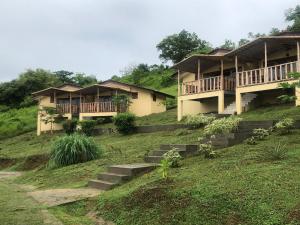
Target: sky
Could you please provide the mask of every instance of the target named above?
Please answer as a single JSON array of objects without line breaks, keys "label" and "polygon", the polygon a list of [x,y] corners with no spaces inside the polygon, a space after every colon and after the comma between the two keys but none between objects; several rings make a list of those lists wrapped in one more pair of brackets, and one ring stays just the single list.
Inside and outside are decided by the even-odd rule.
[{"label": "sky", "polygon": [[166,0],[0,0],[0,82],[7,81],[15,78],[27,69],[41,68],[53,71],[66,70],[94,75],[100,80],[108,79],[113,75],[120,75],[125,68],[138,63],[157,64],[161,63],[156,46],[167,35],[177,33],[184,29],[190,32],[195,32],[200,38],[208,41],[215,47],[220,46],[226,38],[235,41],[247,37],[249,32],[258,33],[268,33],[273,26],[282,29],[289,25],[285,22],[284,15],[286,9],[297,6],[298,0]]}]

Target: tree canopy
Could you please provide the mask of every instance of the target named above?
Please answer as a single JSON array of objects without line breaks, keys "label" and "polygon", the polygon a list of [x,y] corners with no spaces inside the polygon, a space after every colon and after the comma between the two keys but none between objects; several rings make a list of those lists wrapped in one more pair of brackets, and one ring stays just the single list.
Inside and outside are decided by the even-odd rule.
[{"label": "tree canopy", "polygon": [[294,8],[291,8],[286,11],[285,15],[286,21],[291,22],[293,23],[289,26],[287,28],[288,31],[296,32],[300,32],[300,5],[298,5]]}]

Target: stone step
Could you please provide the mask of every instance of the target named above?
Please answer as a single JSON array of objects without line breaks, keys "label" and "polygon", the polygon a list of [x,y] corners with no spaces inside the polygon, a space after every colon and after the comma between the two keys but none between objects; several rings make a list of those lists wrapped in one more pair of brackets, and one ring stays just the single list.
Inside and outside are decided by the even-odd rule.
[{"label": "stone step", "polygon": [[130,180],[131,177],[129,175],[125,175],[121,174],[112,173],[104,172],[106,173],[102,173],[97,176],[98,180],[99,180],[115,183],[119,183],[124,182]]},{"label": "stone step", "polygon": [[189,145],[181,144],[162,144],[164,145],[160,145],[160,150],[173,150],[171,149],[175,148],[179,150],[191,151],[194,152],[192,151],[197,151],[198,149],[198,145],[194,145],[190,144]]},{"label": "stone step", "polygon": [[163,158],[162,156],[146,156],[144,160],[149,163],[160,163]]},{"label": "stone step", "polygon": [[170,150],[155,150],[151,152],[147,155],[150,156],[162,156]]},{"label": "stone step", "polygon": [[125,175],[132,176],[138,175],[149,172],[156,168],[157,166],[156,164],[150,163],[137,163],[135,164],[131,164],[117,165],[109,166],[108,169],[108,173],[112,173]]},{"label": "stone step", "polygon": [[96,188],[102,190],[109,190],[118,185],[119,184],[115,183],[99,180],[91,180],[88,182],[88,186],[92,188]]}]

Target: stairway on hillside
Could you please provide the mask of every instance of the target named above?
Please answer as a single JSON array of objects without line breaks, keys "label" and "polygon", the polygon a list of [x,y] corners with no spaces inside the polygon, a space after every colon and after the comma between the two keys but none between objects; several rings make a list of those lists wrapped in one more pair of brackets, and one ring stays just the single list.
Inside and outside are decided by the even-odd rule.
[{"label": "stairway on hillside", "polygon": [[[242,107],[244,108],[248,106],[257,96],[256,94],[251,93],[247,93],[242,96]],[[236,111],[236,103],[235,101],[233,102],[227,106],[222,114],[234,114]]]},{"label": "stairway on hillside", "polygon": [[146,163],[125,164],[121,165],[115,165],[107,167],[107,172],[102,173],[98,175],[97,179],[88,181],[89,187],[95,188],[103,190],[107,190],[111,189],[136,177],[142,175],[151,171],[155,169],[159,164],[163,157],[163,154],[169,151],[169,150],[176,149],[182,157],[187,157],[196,154],[198,150],[198,145],[173,145],[161,145],[159,150],[152,151],[149,155],[145,157]]}]

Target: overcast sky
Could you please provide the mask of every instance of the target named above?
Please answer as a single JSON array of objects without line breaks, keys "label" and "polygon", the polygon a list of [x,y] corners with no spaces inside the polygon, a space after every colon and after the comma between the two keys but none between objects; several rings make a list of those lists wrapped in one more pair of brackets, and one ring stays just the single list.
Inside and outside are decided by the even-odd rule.
[{"label": "overcast sky", "polygon": [[199,37],[212,43],[214,47],[222,44],[226,38],[236,41],[243,37],[247,37],[248,32],[269,32],[272,27],[284,28],[288,25],[284,20],[284,14],[285,10],[296,5],[300,0],[179,0],[0,0],[0,81],[7,81],[17,77],[20,73],[29,68],[42,68],[52,70],[66,70],[96,75],[99,80],[109,79],[114,74],[119,75],[121,70],[130,64],[145,63],[151,64],[160,63],[155,45],[167,35],[179,32],[183,29],[197,33]]}]

